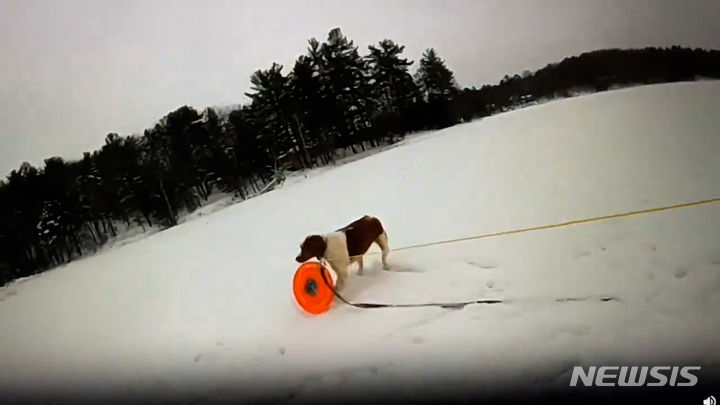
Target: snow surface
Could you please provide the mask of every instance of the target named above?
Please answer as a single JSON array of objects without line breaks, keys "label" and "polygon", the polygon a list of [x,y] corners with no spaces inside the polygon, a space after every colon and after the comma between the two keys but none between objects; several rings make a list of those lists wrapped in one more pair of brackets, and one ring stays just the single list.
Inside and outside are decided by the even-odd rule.
[{"label": "snow surface", "polygon": [[170,229],[0,289],[0,394],[20,398],[39,392],[70,396],[83,392],[123,399],[170,391],[191,399],[255,399],[272,385],[273,400],[304,401],[339,387],[373,387],[371,395],[412,393],[445,382],[445,388],[472,383],[482,392],[521,382],[529,392],[548,386],[567,387],[572,366],[620,364],[719,364],[720,286],[720,203],[578,225],[391,253],[392,272],[382,271],[377,254],[367,257],[364,276],[352,275],[344,295],[352,301],[406,303],[497,298],[505,300],[502,304],[470,305],[460,310],[436,308],[358,309],[337,303],[326,315],[307,316],[295,304],[290,290],[298,246],[306,234],[333,230],[365,214],[377,215],[387,227],[392,248],[720,197],[720,81],[649,86],[589,95],[534,106],[416,137],[402,145],[287,184],[280,189],[187,222]]}]

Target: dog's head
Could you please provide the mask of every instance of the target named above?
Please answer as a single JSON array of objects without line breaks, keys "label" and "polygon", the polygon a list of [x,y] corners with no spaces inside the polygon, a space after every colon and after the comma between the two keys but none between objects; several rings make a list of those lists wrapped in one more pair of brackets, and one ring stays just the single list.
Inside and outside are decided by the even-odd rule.
[{"label": "dog's head", "polygon": [[296,258],[296,262],[302,263],[314,257],[318,258],[318,259],[322,258],[326,249],[326,243],[324,239],[319,235],[311,235],[306,238],[300,246],[301,252]]}]

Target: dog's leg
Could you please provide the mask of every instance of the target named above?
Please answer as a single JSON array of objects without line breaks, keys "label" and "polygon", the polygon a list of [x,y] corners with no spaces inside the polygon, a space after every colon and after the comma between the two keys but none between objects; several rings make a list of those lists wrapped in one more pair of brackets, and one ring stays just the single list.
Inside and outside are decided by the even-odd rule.
[{"label": "dog's leg", "polygon": [[364,274],[363,273],[363,258],[361,255],[360,257],[355,260],[358,262],[358,270],[357,274],[360,275]]},{"label": "dog's leg", "polygon": [[390,249],[389,247],[387,234],[384,231],[375,241],[381,249],[382,253],[382,259],[383,269],[389,270],[390,266],[387,262],[387,258],[389,254]]},{"label": "dog's leg", "polygon": [[344,263],[340,264],[335,264],[333,267],[336,272],[337,276],[337,280],[335,288],[336,292],[342,290],[346,283],[348,277],[349,263]]}]

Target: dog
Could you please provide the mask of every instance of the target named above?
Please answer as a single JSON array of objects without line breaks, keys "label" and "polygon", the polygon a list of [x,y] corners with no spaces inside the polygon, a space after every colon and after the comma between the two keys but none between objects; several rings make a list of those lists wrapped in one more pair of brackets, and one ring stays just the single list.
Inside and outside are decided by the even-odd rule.
[{"label": "dog", "polygon": [[382,252],[382,261],[383,269],[390,270],[387,260],[390,251],[387,234],[381,222],[375,217],[367,215],[336,231],[321,235],[308,235],[300,246],[300,252],[296,259],[297,263],[302,263],[312,258],[323,259],[327,261],[337,273],[337,281],[335,289],[340,290],[345,286],[348,277],[349,268],[352,263],[358,263],[358,274],[362,276],[363,268],[363,257],[373,243],[377,244]]}]

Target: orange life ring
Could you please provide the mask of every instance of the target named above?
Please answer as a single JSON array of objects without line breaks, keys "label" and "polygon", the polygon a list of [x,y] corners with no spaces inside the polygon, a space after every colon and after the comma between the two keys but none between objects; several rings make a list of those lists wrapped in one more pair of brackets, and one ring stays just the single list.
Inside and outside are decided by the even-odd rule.
[{"label": "orange life ring", "polygon": [[[333,301],[334,296],[333,292],[325,280],[329,282],[334,283],[332,272],[320,263],[315,261],[309,261],[300,265],[295,274],[293,282],[293,291],[297,302],[304,310],[312,314],[320,314],[328,311]],[[322,271],[325,271],[325,278],[323,278]]]}]

